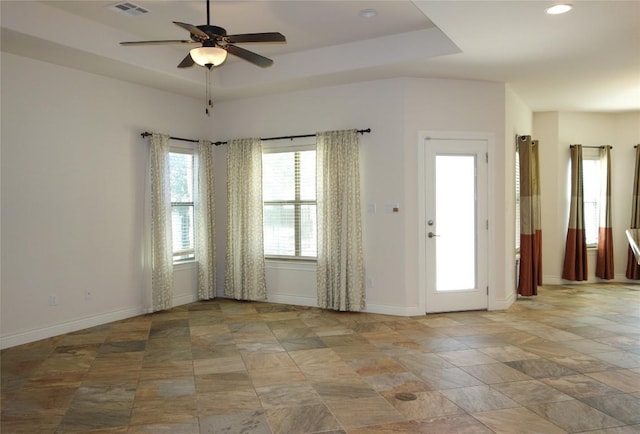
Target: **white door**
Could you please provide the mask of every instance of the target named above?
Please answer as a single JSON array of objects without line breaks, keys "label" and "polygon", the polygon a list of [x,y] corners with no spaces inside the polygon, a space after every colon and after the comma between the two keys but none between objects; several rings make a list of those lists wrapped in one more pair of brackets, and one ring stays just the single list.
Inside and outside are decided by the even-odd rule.
[{"label": "white door", "polygon": [[426,309],[427,313],[488,309],[487,263],[488,250],[487,239],[488,228],[487,211],[488,194],[487,189],[488,144],[487,140],[425,139],[425,222],[425,259]]}]

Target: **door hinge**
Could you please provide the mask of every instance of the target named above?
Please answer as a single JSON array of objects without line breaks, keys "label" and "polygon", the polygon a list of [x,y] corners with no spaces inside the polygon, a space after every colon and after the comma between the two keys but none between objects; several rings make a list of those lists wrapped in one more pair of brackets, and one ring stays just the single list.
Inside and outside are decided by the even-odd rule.
[{"label": "door hinge", "polygon": [[485,155],[486,163],[490,162],[489,161],[488,152],[486,152]]},{"label": "door hinge", "polygon": [[489,227],[489,223],[487,219],[486,221],[486,228],[488,231]]},{"label": "door hinge", "polygon": [[487,285],[486,290],[486,294],[488,297],[489,293],[489,288]]}]

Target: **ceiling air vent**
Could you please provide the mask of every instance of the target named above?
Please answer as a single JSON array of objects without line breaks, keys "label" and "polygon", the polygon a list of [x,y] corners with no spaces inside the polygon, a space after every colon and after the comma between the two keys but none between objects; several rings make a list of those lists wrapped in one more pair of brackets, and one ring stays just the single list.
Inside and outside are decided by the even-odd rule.
[{"label": "ceiling air vent", "polygon": [[124,2],[118,3],[109,7],[113,10],[120,13],[132,16],[136,16],[145,14],[149,12],[147,9],[141,7],[130,2]]}]

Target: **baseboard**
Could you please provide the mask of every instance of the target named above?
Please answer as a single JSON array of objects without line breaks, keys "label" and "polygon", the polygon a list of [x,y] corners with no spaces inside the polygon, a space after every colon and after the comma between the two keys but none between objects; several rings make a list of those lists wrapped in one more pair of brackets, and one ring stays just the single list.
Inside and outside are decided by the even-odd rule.
[{"label": "baseboard", "polygon": [[615,281],[627,284],[631,284],[640,285],[640,280],[635,280],[629,279],[627,278],[625,273],[615,274]]},{"label": "baseboard", "polygon": [[421,316],[427,314],[422,310],[417,306],[397,306],[385,305],[373,304],[367,303],[364,312],[371,313],[406,317],[409,316]]},{"label": "baseboard", "polygon": [[567,283],[560,277],[562,276],[548,276],[544,275],[542,281],[544,286],[545,285],[561,285]]},{"label": "baseboard", "polygon": [[543,285],[572,285],[606,283],[632,283],[640,284],[640,281],[636,281],[627,279],[625,273],[616,273],[613,280],[605,280],[597,278],[590,278],[590,280],[582,281],[571,281],[562,279],[562,277],[558,276],[543,276]]},{"label": "baseboard", "polygon": [[[3,349],[51,337],[117,321],[148,313],[143,307],[136,307],[97,315],[89,317],[57,324],[42,328],[0,337],[0,349]],[[184,294],[173,297],[173,306],[178,306],[191,303],[197,301],[197,296],[193,294]]]},{"label": "baseboard", "polygon": [[493,300],[493,301],[490,305],[488,310],[493,311],[507,310],[511,307],[516,300],[517,296],[515,291],[511,291],[506,298]]},{"label": "baseboard", "polygon": [[[426,313],[421,311],[417,306],[406,307],[402,306],[393,306],[374,304],[367,304],[363,312],[389,315],[400,316],[412,316],[423,315]],[[286,294],[269,294],[267,301],[274,303],[313,307],[318,307],[317,300],[315,297],[288,295]]]},{"label": "baseboard", "polygon": [[314,297],[303,296],[299,296],[287,294],[276,294],[270,293],[267,297],[267,301],[271,303],[284,304],[301,306],[314,307],[318,307],[317,303],[317,299]]},{"label": "baseboard", "polygon": [[182,295],[174,296],[172,300],[172,304],[174,308],[175,307],[191,303],[198,301],[197,295],[193,294],[184,294]]},{"label": "baseboard", "polygon": [[129,318],[140,315],[144,313],[142,307],[136,307],[97,315],[90,317],[80,319],[66,322],[28,331],[0,337],[0,349],[3,349],[36,341],[100,325]]}]

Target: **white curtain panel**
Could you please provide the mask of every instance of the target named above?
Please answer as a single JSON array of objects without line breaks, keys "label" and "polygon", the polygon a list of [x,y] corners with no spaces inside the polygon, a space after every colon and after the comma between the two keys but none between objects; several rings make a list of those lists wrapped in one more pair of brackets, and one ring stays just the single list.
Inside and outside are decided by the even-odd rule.
[{"label": "white curtain panel", "polygon": [[215,298],[216,292],[215,253],[215,217],[214,182],[213,147],[210,141],[200,140],[197,145],[196,154],[197,190],[196,203],[196,237],[195,254],[198,270],[198,300],[206,300]]},{"label": "white curtain panel", "polygon": [[169,153],[169,143],[170,137],[166,135],[153,133],[151,137],[150,161],[151,193],[151,239],[152,271],[151,275],[152,307],[153,311],[165,310],[172,307],[173,289],[173,261],[171,223],[171,212]]},{"label": "white curtain panel", "polygon": [[263,230],[262,167],[262,145],[260,139],[241,139],[229,141],[227,145],[227,243],[224,292],[226,296],[241,300],[266,300],[266,289],[264,263]]},{"label": "white curtain panel", "polygon": [[344,311],[359,311],[365,308],[364,263],[363,256],[361,212],[360,199],[359,154],[358,138],[356,130],[317,133],[317,213],[318,235],[317,282],[318,305],[323,308]]}]

